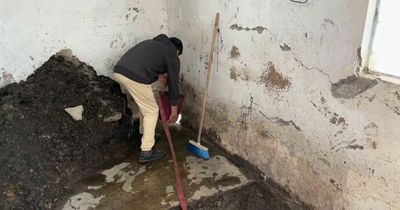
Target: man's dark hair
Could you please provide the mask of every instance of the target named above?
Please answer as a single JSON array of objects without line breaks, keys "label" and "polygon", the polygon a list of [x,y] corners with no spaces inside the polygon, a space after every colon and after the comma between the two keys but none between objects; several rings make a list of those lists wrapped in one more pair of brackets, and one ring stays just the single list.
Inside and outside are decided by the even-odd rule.
[{"label": "man's dark hair", "polygon": [[171,37],[169,38],[170,40],[174,45],[178,51],[178,55],[181,55],[183,50],[183,45],[180,39],[179,39],[175,37]]}]

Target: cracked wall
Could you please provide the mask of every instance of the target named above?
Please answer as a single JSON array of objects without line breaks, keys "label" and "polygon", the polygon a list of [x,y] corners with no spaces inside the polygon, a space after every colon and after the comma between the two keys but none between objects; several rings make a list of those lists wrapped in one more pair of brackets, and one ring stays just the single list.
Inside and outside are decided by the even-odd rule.
[{"label": "cracked wall", "polygon": [[221,12],[220,37],[217,44],[218,54],[214,64],[210,85],[209,104],[205,120],[205,134],[232,153],[240,155],[254,164],[268,176],[319,209],[400,209],[400,152],[400,130],[396,128],[400,121],[400,87],[396,85],[363,79],[352,76],[359,62],[359,52],[368,2],[363,0],[311,1],[305,4],[273,0],[266,1],[256,0],[249,2],[235,0],[211,1],[189,1],[168,0],[168,17],[169,32],[183,38],[185,50],[182,58],[183,90],[187,97],[184,118],[189,125],[197,127],[206,75],[206,67],[215,12]]},{"label": "cracked wall", "polygon": [[97,1],[93,0],[85,1],[74,0],[70,1],[58,1],[44,0],[40,2],[18,0],[14,1],[2,1],[0,8],[0,87],[12,82],[23,80],[51,56],[60,50],[66,48],[71,48],[75,55],[95,68],[99,74],[111,75],[114,64],[124,52],[137,43],[145,39],[151,38],[158,34],[167,32],[167,1],[146,0],[130,1]]}]

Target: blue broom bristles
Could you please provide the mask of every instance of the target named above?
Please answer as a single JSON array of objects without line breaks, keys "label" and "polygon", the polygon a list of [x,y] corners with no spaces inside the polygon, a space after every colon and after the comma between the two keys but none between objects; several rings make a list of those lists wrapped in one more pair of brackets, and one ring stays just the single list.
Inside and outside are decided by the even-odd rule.
[{"label": "blue broom bristles", "polygon": [[208,148],[201,145],[194,141],[190,140],[188,144],[187,145],[187,149],[191,152],[195,154],[197,156],[204,159],[208,160],[210,158],[208,150]]}]

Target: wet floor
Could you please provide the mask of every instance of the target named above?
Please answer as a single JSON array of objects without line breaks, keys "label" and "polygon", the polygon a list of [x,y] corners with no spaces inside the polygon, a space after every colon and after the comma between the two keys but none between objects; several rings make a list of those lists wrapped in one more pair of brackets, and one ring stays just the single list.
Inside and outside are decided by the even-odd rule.
[{"label": "wet floor", "polygon": [[[97,175],[80,181],[76,186],[76,192],[60,207],[65,210],[74,209],[84,210],[87,209],[116,209],[120,210],[129,209],[166,209],[179,204],[175,190],[175,179],[172,162],[169,154],[165,159],[142,165],[137,162],[138,152],[134,152],[133,154],[124,160],[113,165],[103,171],[99,171]],[[204,196],[208,196],[239,187],[251,181],[234,165],[230,162],[222,155],[213,153],[213,148],[209,148],[211,158],[208,160],[201,159],[189,153],[185,147],[190,139],[195,139],[196,135],[188,129],[179,127],[172,127],[171,131],[185,192],[185,196],[189,201],[198,199]],[[168,149],[167,141],[164,136],[160,141],[156,143],[156,148]]]}]

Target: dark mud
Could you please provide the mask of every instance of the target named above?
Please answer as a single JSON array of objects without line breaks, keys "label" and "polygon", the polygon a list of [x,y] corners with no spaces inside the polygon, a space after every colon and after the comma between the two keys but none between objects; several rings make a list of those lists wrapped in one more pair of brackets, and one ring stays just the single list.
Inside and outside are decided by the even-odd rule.
[{"label": "dark mud", "polygon": [[[53,56],[23,82],[10,84],[0,90],[0,209],[54,209],[59,201],[72,190],[73,183],[81,178],[91,174],[99,169],[112,160],[125,157],[131,146],[127,140],[128,133],[131,126],[125,110],[126,104],[125,96],[121,93],[119,85],[107,77],[97,76],[93,68],[81,62],[75,58],[73,59]],[[83,121],[74,121],[63,109],[73,106],[84,105]],[[103,122],[108,117],[113,116],[117,112],[122,113],[122,120],[111,122]]]},{"label": "dark mud", "polygon": [[[221,192],[209,197],[204,197],[200,199],[190,203],[189,202],[188,209],[195,210],[244,210],[242,209],[251,210],[303,210],[311,208],[299,202],[296,202],[292,199],[285,197],[265,186],[263,183],[254,182],[244,186],[224,192]],[[180,209],[180,207],[175,207],[171,210],[176,210]]]}]

